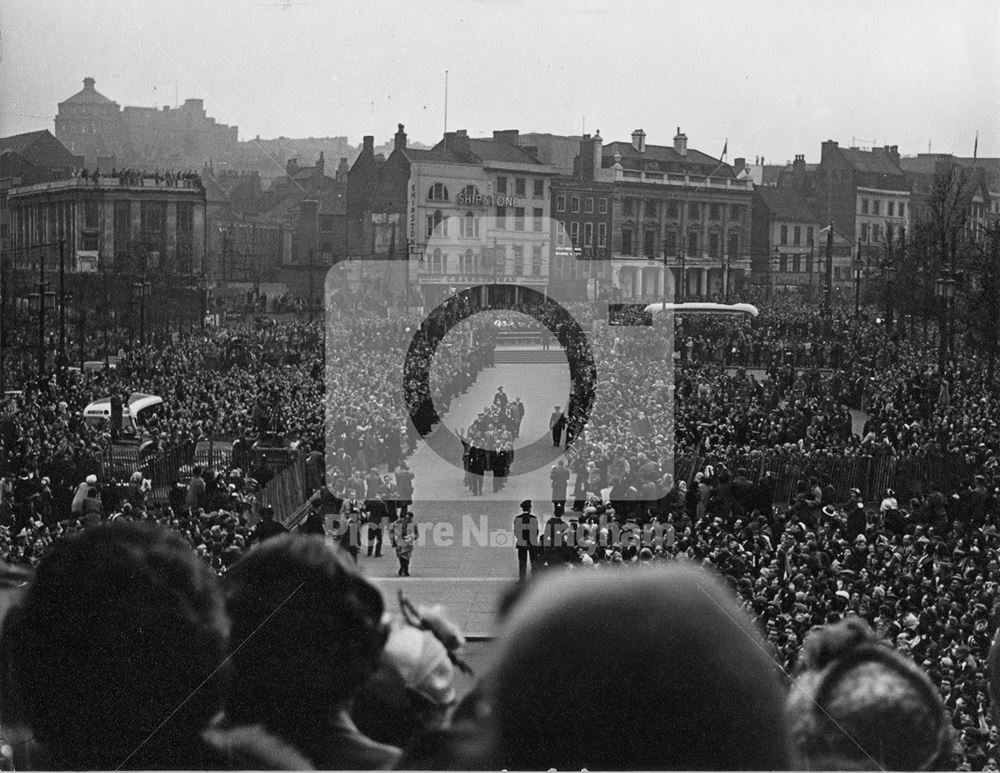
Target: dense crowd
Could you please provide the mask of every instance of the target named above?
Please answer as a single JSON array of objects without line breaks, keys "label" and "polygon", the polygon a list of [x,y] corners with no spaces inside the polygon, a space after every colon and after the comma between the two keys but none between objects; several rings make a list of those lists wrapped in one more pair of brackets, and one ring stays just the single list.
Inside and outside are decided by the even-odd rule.
[{"label": "dense crowd", "polygon": [[[994,769],[997,751],[985,697],[1000,680],[995,670],[976,672],[994,627],[976,599],[992,600],[992,586],[980,592],[978,580],[920,571],[924,587],[908,593],[896,573],[868,565],[882,601],[873,626],[865,622],[864,603],[842,577],[825,577],[816,550],[795,550],[793,535],[782,542],[784,554],[754,587],[729,564],[702,560],[689,548],[664,565],[545,573],[511,593],[503,603],[494,663],[459,702],[458,673],[467,669],[463,634],[437,608],[417,607],[401,595],[395,614],[378,589],[322,538],[286,535],[278,524],[256,529],[260,544],[236,558],[220,581],[174,528],[124,522],[97,525],[53,543],[25,591],[12,591],[25,577],[7,572],[4,602],[13,605],[2,625],[4,764],[29,769],[771,769]],[[933,600],[897,631],[886,618],[921,594]],[[773,647],[766,640],[789,619],[801,623],[801,635]],[[828,608],[807,609],[821,585],[843,583]],[[950,638],[949,607],[969,609]],[[570,729],[551,722],[563,716]],[[1000,651],[986,655],[996,666]]]},{"label": "dense crowd", "polygon": [[[838,312],[831,320],[802,305],[778,302],[750,321],[692,317],[677,324],[615,325],[576,309],[585,336],[559,308],[522,307],[548,325],[569,356],[574,388],[564,421],[568,466],[552,472],[554,513],[540,529],[539,559],[551,567],[567,567],[572,584],[587,585],[594,571],[609,584],[657,565],[698,564],[720,575],[753,630],[759,631],[783,670],[801,669],[808,658],[803,643],[816,626],[848,625],[855,645],[868,640],[851,621],[862,621],[891,645],[900,662],[933,685],[955,739],[937,749],[951,765],[994,770],[1000,755],[988,688],[988,657],[1000,579],[1000,403],[994,376],[973,351],[955,348],[943,376],[937,372],[938,345],[931,339],[890,333],[882,320]],[[345,524],[405,515],[413,490],[403,459],[482,369],[492,364],[494,321],[473,317],[452,325],[469,310],[445,306],[430,319],[368,315],[364,304],[322,336],[318,326],[299,322],[216,331],[165,346],[130,351],[114,370],[25,393],[0,427],[5,475],[0,490],[4,558],[36,566],[69,535],[99,521],[151,521],[183,535],[185,543],[220,575],[229,576],[252,544],[281,526],[251,527],[248,519],[257,487],[250,470],[199,470],[168,502],[154,501],[142,476],[90,482],[91,469],[111,441],[108,428],[85,424],[79,412],[88,401],[115,392],[142,391],[163,396],[165,408],[145,429],[154,446],[167,448],[221,435],[246,441],[269,434],[298,441],[316,460]],[[464,434],[466,484],[480,494],[487,469],[498,489],[511,468],[508,453],[519,430],[517,403],[501,391]],[[859,481],[831,480],[818,462],[831,459],[936,460],[960,458],[959,477],[909,482],[907,499],[886,488],[865,498]],[[801,472],[786,495],[777,478],[760,472],[762,458]],[[234,718],[250,723],[264,710],[245,683]],[[302,753],[315,743],[271,717],[265,724]],[[609,766],[598,757],[564,763],[577,767]],[[341,546],[356,559],[361,543],[341,540]],[[368,534],[373,548],[381,551],[382,534]],[[691,469],[674,466],[680,458],[698,460]],[[403,372],[404,389],[386,377]],[[382,765],[393,755],[373,748]],[[535,757],[527,767],[556,765]],[[333,462],[324,466],[324,450],[333,450]]]}]

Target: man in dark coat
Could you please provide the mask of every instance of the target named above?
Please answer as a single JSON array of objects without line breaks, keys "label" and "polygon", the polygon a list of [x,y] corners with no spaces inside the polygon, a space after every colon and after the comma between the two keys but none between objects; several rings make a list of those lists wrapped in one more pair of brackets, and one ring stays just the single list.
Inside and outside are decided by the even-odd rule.
[{"label": "man in dark coat", "polygon": [[560,459],[550,472],[550,477],[552,493],[552,499],[553,505],[557,508],[564,508],[567,497],[567,489],[570,473],[563,460]]},{"label": "man in dark coat", "polygon": [[288,529],[280,523],[274,520],[274,510],[272,506],[268,505],[263,508],[261,512],[261,520],[257,525],[252,534],[251,541],[263,542],[276,536],[288,533]]},{"label": "man in dark coat", "polygon": [[562,411],[560,406],[557,405],[551,415],[549,424],[551,431],[553,446],[558,447],[560,443],[563,432],[566,425],[566,416]]},{"label": "man in dark coat", "polygon": [[536,571],[540,557],[539,526],[537,517],[531,513],[532,505],[531,500],[523,500],[520,505],[522,512],[514,518],[514,540],[518,558],[519,580],[523,581],[526,574],[527,564],[530,560],[532,573]]},{"label": "man in dark coat", "polygon": [[543,529],[542,546],[545,565],[549,567],[557,567],[568,563],[569,541],[568,525],[562,517],[563,510],[561,506],[556,506],[552,517],[547,520]]}]

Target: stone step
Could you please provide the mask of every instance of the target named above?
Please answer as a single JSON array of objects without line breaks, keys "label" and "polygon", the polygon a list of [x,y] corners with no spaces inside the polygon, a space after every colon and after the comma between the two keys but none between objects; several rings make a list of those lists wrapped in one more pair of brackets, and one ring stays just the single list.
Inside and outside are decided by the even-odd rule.
[{"label": "stone step", "polygon": [[567,362],[565,352],[561,349],[555,348],[550,350],[532,349],[497,349],[494,354],[494,363],[499,364],[504,363],[543,364]]}]

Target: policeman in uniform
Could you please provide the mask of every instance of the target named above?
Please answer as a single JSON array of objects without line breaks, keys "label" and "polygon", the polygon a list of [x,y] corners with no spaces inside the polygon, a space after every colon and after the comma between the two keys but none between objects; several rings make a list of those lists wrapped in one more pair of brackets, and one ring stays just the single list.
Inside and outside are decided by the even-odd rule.
[{"label": "policeman in uniform", "polygon": [[515,517],[513,526],[514,540],[518,558],[519,580],[523,581],[526,575],[527,564],[530,560],[532,573],[536,571],[541,559],[541,548],[539,540],[539,525],[537,517],[531,513],[532,505],[531,500],[524,500],[520,505],[522,512]]}]

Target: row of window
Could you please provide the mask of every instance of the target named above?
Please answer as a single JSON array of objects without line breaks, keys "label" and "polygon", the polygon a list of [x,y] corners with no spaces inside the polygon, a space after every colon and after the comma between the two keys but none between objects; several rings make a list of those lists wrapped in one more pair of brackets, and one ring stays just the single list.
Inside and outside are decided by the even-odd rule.
[{"label": "row of window", "polygon": [[[528,230],[528,217],[526,208],[520,207],[509,208],[505,207],[497,207],[495,230],[510,230],[523,232]],[[441,210],[436,210],[433,214],[426,216],[426,238],[434,236],[448,237],[448,219]],[[473,212],[469,211],[459,218],[459,238],[478,238],[480,234],[480,219]],[[534,232],[542,232],[544,227],[544,208],[536,207],[531,209],[530,230]]]},{"label": "row of window", "polygon": [[[875,199],[861,198],[860,203],[860,214],[868,215],[881,216],[883,201],[882,199]],[[889,217],[895,217],[906,218],[906,201],[884,200],[885,208],[885,215]]]},{"label": "row of window", "polygon": [[[672,256],[680,253],[685,250],[688,256],[696,256],[700,254],[701,243],[698,231],[688,231],[685,245],[680,245],[680,232],[668,229],[662,240],[662,250],[657,250],[657,230],[648,228],[642,231],[641,256],[653,258],[663,255]],[[632,228],[622,228],[621,254],[628,256],[640,255],[637,235]],[[709,232],[706,246],[709,257],[721,258],[722,240],[721,232]],[[740,232],[732,231],[728,234],[727,255],[732,258],[737,258],[740,253]]]},{"label": "row of window", "polygon": [[885,224],[884,231],[881,223],[870,223],[865,222],[861,224],[860,235],[861,242],[865,244],[876,244],[881,243],[884,234],[885,241],[892,242],[897,234],[892,224]]},{"label": "row of window", "polygon": [[452,257],[437,247],[425,255],[425,271],[429,273],[442,274],[454,273],[463,274],[472,274],[495,273],[496,264],[498,259],[503,262],[504,274],[508,268],[514,275],[531,275],[538,276],[542,275],[544,250],[543,245],[532,245],[530,257],[526,255],[524,245],[511,245],[511,252],[508,260],[506,246],[502,245],[493,248],[494,257],[486,258],[481,253],[469,249]]},{"label": "row of window", "polygon": [[[583,212],[587,214],[592,214],[595,210],[595,197],[582,197]],[[581,196],[569,196],[569,212],[576,213],[581,212]],[[567,197],[563,194],[556,195],[556,212],[566,212]],[[606,197],[596,198],[598,214],[607,214],[608,208],[608,201]]]},{"label": "row of window", "polygon": [[581,223],[574,221],[557,228],[556,241],[557,246],[564,247],[569,243],[575,248],[584,247],[607,247],[607,223],[598,223],[596,230],[596,246],[595,242],[595,224],[591,222],[584,222],[581,229]]},{"label": "row of window", "polygon": [[[642,199],[627,197],[623,201],[623,214],[627,217],[643,217],[657,219],[659,215],[661,201],[656,199]],[[717,203],[687,202],[688,220],[700,220],[703,213],[707,211],[709,220],[721,221],[724,210],[724,205]],[[665,215],[667,219],[680,219],[681,202],[669,199],[665,204]],[[729,220],[742,223],[746,207],[732,203],[729,207]]]},{"label": "row of window", "polygon": [[[813,245],[814,241],[814,227],[810,226],[804,227],[796,225],[791,228],[792,239],[791,244],[796,245],[802,244],[803,233],[805,237],[805,244]],[[787,224],[780,225],[780,236],[779,241],[781,245],[789,245],[789,234],[790,230]]]},{"label": "row of window", "polygon": [[[527,197],[527,178],[519,177],[513,178],[513,189],[509,191],[508,176],[498,176],[496,182],[496,191],[498,195],[512,195],[520,197]],[[428,191],[427,198],[432,201],[450,201],[449,189],[443,182],[434,182]],[[545,196],[545,181],[541,178],[533,178],[532,183],[532,197],[540,199]],[[479,190],[474,184],[468,184],[462,190],[459,196],[469,199],[479,196]]]}]

